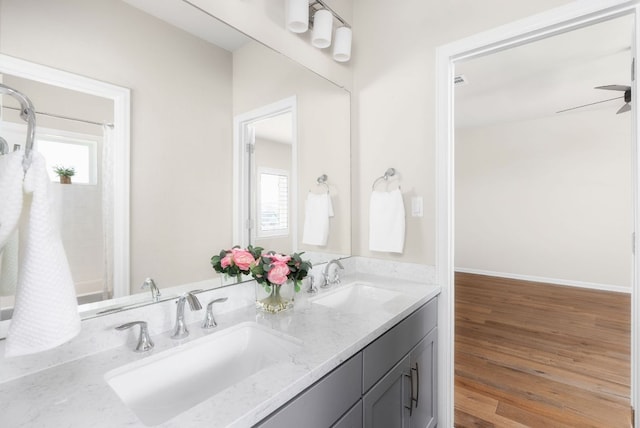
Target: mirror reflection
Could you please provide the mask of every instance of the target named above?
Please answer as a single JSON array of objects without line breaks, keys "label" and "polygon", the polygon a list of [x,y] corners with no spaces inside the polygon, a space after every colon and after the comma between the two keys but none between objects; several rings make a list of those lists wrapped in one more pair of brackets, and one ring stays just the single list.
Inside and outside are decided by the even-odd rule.
[{"label": "mirror reflection", "polygon": [[[109,124],[115,121],[112,101],[29,80],[28,73],[7,75],[0,62],[3,82],[10,83],[33,99],[36,110],[53,116],[38,115],[36,150],[50,153],[51,172],[54,166],[74,167],[76,174],[70,184],[61,184],[57,175],[52,177],[54,191],[61,197],[63,238],[81,303],[111,298],[105,309],[151,302],[151,293],[141,287],[150,276],[166,298],[175,296],[167,287],[210,288],[222,284],[208,261],[223,248],[251,242],[235,239],[250,230],[257,245],[283,252],[306,251],[314,263],[350,254],[350,144],[349,93],[280,54],[247,37],[183,2],[58,0],[43,2],[32,0],[0,0],[0,54],[130,89],[129,219],[109,219],[103,186],[110,167],[104,165],[104,151],[109,149]],[[269,154],[273,159],[256,171],[246,189],[235,165],[239,154],[234,149],[234,117],[291,97],[296,97],[296,123],[286,125],[295,132],[287,143],[262,123],[254,123],[258,154]],[[326,245],[302,244],[302,227],[305,219],[304,202],[309,192],[320,192],[316,178],[326,173],[334,210]],[[109,247],[109,235],[118,222],[129,222],[129,244],[120,250],[128,254],[129,273],[121,281],[109,261],[118,249]],[[260,211],[260,231],[248,227],[248,218],[234,218],[234,200],[241,191],[247,193],[247,204]],[[8,140],[22,139],[11,101],[3,97],[1,135]],[[3,320],[11,313],[12,297],[3,291],[0,302]],[[84,164],[59,150],[61,144],[81,150]],[[105,310],[104,303],[85,306],[93,314]],[[286,189],[287,199],[272,193]],[[186,17],[182,22],[171,22],[173,16]],[[244,223],[245,232],[236,231]]]}]

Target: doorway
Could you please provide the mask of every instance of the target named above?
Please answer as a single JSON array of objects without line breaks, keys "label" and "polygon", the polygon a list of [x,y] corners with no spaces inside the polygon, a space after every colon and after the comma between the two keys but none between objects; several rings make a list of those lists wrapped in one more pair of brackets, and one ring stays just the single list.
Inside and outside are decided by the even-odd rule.
[{"label": "doorway", "polygon": [[287,252],[294,252],[297,248],[297,197],[297,153],[296,98],[291,97],[236,116],[234,123],[234,241],[245,247],[249,245],[266,248],[278,247]]},{"label": "doorway", "polygon": [[[533,421],[543,425],[591,421],[622,426],[629,418],[630,289],[631,283],[630,237],[633,231],[632,213],[631,115],[627,113],[624,92],[630,86],[632,16],[624,16],[486,56],[456,63],[456,76],[468,83],[455,85],[455,171],[456,355],[456,424],[470,417]],[[495,413],[477,407],[479,399],[495,404]],[[593,322],[610,308],[611,323]],[[480,307],[492,315],[475,317]],[[466,306],[471,295],[479,308]],[[486,364],[482,374],[476,372],[481,362]],[[584,289],[596,289],[601,293],[588,293]]]},{"label": "doorway", "polygon": [[[437,117],[438,205],[438,252],[437,271],[443,290],[441,294],[439,326],[443,326],[440,361],[443,365],[439,385],[444,393],[441,407],[442,423],[447,426],[453,426],[453,368],[455,300],[454,272],[456,263],[455,256],[455,225],[454,154],[453,133],[454,115],[453,80],[455,73],[455,65],[462,60],[483,56],[510,48],[564,33],[568,31],[628,14],[635,16],[638,7],[631,2],[608,1],[584,7],[573,4],[521,21],[439,48],[437,53],[438,91],[438,111],[442,113]],[[633,130],[632,176],[633,180],[633,208],[637,213],[637,152],[635,148],[635,125],[638,119],[638,111],[634,108],[631,113]],[[635,360],[637,355],[635,348],[637,332],[632,323],[632,371],[632,403],[637,400]],[[632,318],[636,317],[636,286],[635,268],[637,261],[637,253],[633,256],[631,288],[633,305]],[[633,231],[637,225],[637,217],[633,216]],[[630,52],[635,53],[635,41]],[[629,85],[635,90],[635,81]],[[634,17],[633,25],[635,30],[637,24]],[[634,30],[634,41],[638,34]]]}]

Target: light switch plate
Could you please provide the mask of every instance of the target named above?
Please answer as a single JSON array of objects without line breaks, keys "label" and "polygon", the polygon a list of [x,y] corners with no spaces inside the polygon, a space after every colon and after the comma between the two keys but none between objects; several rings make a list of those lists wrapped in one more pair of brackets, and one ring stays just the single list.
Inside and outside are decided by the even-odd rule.
[{"label": "light switch plate", "polygon": [[423,197],[419,196],[414,196],[411,200],[411,213],[412,217],[423,217]]}]

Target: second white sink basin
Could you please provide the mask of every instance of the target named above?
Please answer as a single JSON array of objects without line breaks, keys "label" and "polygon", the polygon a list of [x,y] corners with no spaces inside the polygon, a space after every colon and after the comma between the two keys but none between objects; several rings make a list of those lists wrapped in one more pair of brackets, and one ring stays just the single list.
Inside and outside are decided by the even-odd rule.
[{"label": "second white sink basin", "polygon": [[292,354],[302,346],[300,341],[264,327],[254,322],[246,322],[192,342],[110,371],[104,376],[107,382],[125,404],[134,411],[141,421],[147,425],[153,425],[162,423],[265,368],[289,360]]},{"label": "second white sink basin", "polygon": [[311,298],[312,303],[330,307],[343,312],[359,314],[382,309],[388,304],[404,297],[401,293],[369,285],[365,283],[357,282],[346,285],[338,285],[335,290],[329,291],[316,297]]}]

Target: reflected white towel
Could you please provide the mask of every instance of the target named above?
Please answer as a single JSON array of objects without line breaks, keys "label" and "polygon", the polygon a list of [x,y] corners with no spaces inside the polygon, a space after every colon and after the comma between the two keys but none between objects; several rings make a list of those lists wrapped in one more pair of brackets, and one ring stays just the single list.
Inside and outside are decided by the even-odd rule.
[{"label": "reflected white towel", "polygon": [[15,295],[16,285],[17,287],[18,271],[19,243],[19,235],[18,230],[15,230],[6,243],[3,249],[0,250],[0,296],[11,296]]},{"label": "reflected white towel", "polygon": [[369,245],[371,251],[402,253],[403,251],[405,235],[405,214],[403,198],[400,189],[396,189],[390,192],[373,191],[370,200]]},{"label": "reflected white towel", "polygon": [[329,232],[329,218],[334,216],[331,198],[328,193],[316,194],[309,191],[305,204],[305,216],[302,243],[311,245],[324,246],[327,244]]},{"label": "reflected white towel", "polygon": [[4,247],[10,237],[17,228],[23,204],[23,181],[24,175],[22,163],[23,155],[23,151],[17,151],[1,156],[0,157],[0,249]]},{"label": "reflected white towel", "polygon": [[39,352],[53,348],[75,337],[80,332],[80,323],[74,286],[58,228],[53,219],[49,187],[50,183],[46,169],[44,157],[34,151],[32,161],[24,180],[24,190],[27,195],[31,193],[31,204],[22,238],[23,249],[19,272],[15,306],[7,337],[6,348],[6,356],[11,357]]}]

